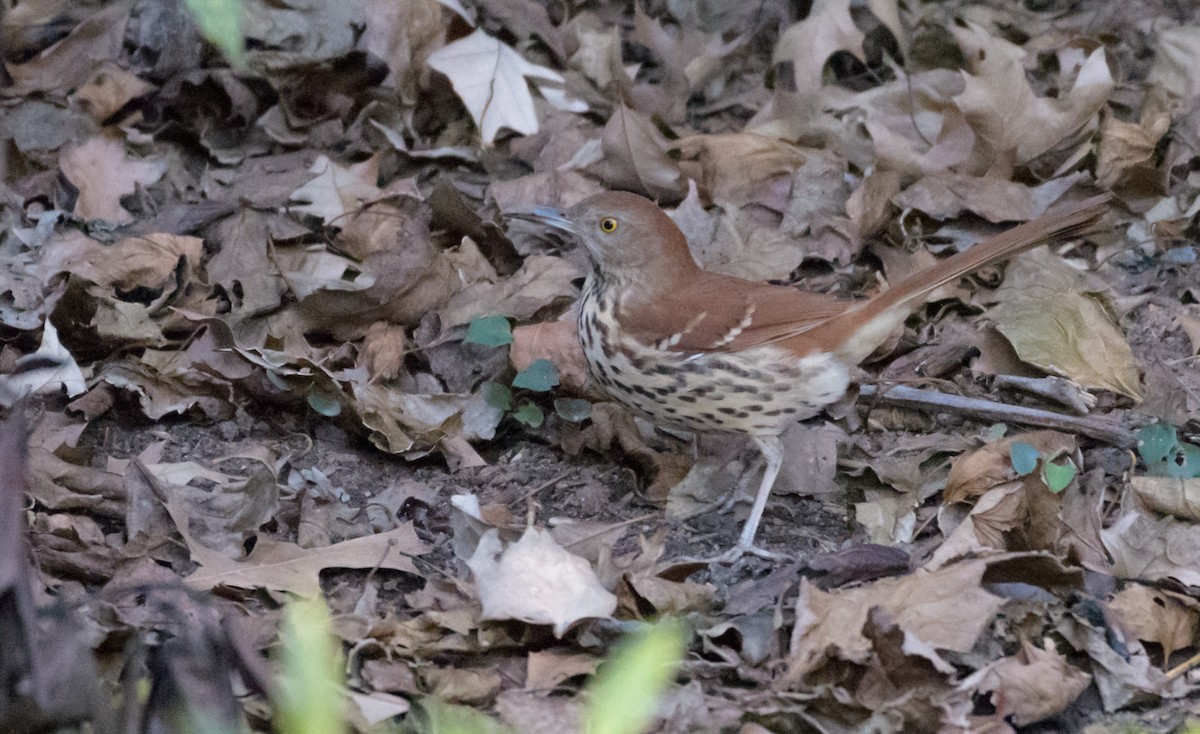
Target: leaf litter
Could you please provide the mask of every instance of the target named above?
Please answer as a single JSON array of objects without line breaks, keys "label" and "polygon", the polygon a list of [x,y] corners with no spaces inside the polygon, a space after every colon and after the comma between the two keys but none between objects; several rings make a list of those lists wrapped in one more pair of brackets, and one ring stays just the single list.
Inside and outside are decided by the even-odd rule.
[{"label": "leaf litter", "polygon": [[[0,455],[6,468],[0,502],[0,633],[0,723],[20,731],[33,711],[47,728],[165,720],[180,706],[224,726],[268,730],[277,697],[263,654],[279,645],[285,599],[322,596],[345,657],[346,719],[354,730],[436,732],[467,720],[478,730],[579,731],[592,677],[623,634],[662,614],[683,618],[693,632],[684,662],[658,706],[653,731],[1171,731],[1196,715],[1200,397],[1194,234],[1200,203],[1196,14],[1154,3],[947,6],[822,0],[810,4],[586,3],[560,7],[518,0],[294,5],[244,1],[245,68],[231,69],[177,6],[161,2],[65,4],[35,0],[8,9],[0,252]],[[756,481],[752,447],[733,437],[667,435],[608,401],[587,376],[570,310],[588,261],[572,241],[500,218],[508,208],[569,204],[609,187],[654,197],[687,233],[695,257],[709,269],[846,296],[865,295],[981,238],[1100,188],[1117,197],[1102,229],[943,290],[866,367],[860,377],[1100,415],[1143,432],[1138,456],[1079,435],[908,412],[852,397],[787,435],[787,462],[763,524],[763,542],[795,559],[710,567],[690,560],[727,548],[747,508],[724,494]],[[137,684],[148,696],[110,695]]]}]

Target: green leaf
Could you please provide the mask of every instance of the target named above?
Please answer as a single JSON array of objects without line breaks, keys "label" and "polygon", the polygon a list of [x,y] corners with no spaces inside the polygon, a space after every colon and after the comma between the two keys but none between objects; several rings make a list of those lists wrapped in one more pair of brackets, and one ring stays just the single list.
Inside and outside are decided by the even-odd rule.
[{"label": "green leaf", "polygon": [[404,731],[411,731],[415,734],[514,734],[512,730],[484,714],[466,706],[452,704],[433,697],[426,697],[414,702],[410,716],[406,718]]},{"label": "green leaf", "polygon": [[1068,460],[1064,464],[1052,463],[1045,464],[1043,468],[1043,478],[1050,491],[1056,494],[1062,492],[1071,482],[1079,471],[1072,461]]},{"label": "green leaf", "polygon": [[1200,447],[1187,443],[1179,443],[1176,450],[1166,463],[1166,474],[1171,477],[1184,478],[1192,478],[1200,476]]},{"label": "green leaf", "polygon": [[543,358],[534,361],[524,370],[518,372],[512,383],[513,387],[522,388],[537,392],[546,392],[559,384],[559,379],[557,371],[553,364]]},{"label": "green leaf", "polygon": [[333,393],[314,389],[307,394],[306,398],[308,403],[313,410],[322,415],[328,417],[334,417],[340,414],[342,409],[342,405],[337,395]]},{"label": "green leaf", "polygon": [[535,404],[526,401],[511,414],[514,419],[524,424],[534,428],[540,427],[544,421],[544,414],[540,407]]},{"label": "green leaf", "polygon": [[588,704],[583,716],[583,731],[592,734],[643,734],[652,722],[660,697],[674,677],[685,650],[686,631],[678,620],[666,619],[646,629],[630,636],[620,643],[610,662],[601,667],[595,679],[588,687]]},{"label": "green leaf", "polygon": [[507,318],[503,316],[496,315],[476,318],[469,323],[467,332],[464,342],[478,344],[491,347],[497,347],[509,344],[513,342],[511,327]]},{"label": "green leaf", "polygon": [[1158,423],[1145,426],[1138,431],[1138,453],[1148,468],[1165,461],[1175,450],[1178,444],[1177,430],[1172,425]]},{"label": "green leaf", "polygon": [[185,0],[185,4],[192,12],[196,19],[201,34],[223,52],[233,66],[240,68],[244,65],[244,53],[245,41],[242,29],[242,0]]},{"label": "green leaf", "polygon": [[344,686],[342,673],[343,666],[340,646],[330,632],[330,615],[322,598],[293,600],[285,607],[280,655],[281,661],[277,707],[277,730],[283,734],[335,734],[346,731],[343,721]]},{"label": "green leaf", "polygon": [[513,401],[513,397],[511,389],[507,386],[493,381],[486,381],[481,386],[481,393],[486,403],[490,406],[499,410],[506,411],[511,409]]},{"label": "green leaf", "polygon": [[554,401],[555,412],[563,419],[571,422],[580,422],[591,416],[591,403],[586,400],[571,398],[556,398]]},{"label": "green leaf", "polygon": [[1025,476],[1031,473],[1037,468],[1037,464],[1040,454],[1038,450],[1030,444],[1023,442],[1013,442],[1010,447],[1010,453],[1012,465],[1017,474],[1021,476]]}]

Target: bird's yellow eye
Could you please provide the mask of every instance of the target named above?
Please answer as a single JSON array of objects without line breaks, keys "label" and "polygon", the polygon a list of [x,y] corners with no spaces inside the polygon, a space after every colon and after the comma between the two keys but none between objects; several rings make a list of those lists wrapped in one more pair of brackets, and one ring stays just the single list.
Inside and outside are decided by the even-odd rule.
[{"label": "bird's yellow eye", "polygon": [[601,220],[599,224],[601,230],[606,233],[611,233],[617,230],[618,226],[618,223],[616,219],[611,217],[606,217]]}]

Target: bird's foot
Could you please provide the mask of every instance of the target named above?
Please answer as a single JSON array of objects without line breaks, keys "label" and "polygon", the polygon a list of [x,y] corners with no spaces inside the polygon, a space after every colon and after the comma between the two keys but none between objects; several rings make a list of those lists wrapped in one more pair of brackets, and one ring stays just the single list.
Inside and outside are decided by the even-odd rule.
[{"label": "bird's foot", "polygon": [[747,555],[751,555],[771,562],[789,562],[796,559],[792,555],[770,551],[751,544],[738,544],[726,552],[707,561],[711,564],[730,565]]}]

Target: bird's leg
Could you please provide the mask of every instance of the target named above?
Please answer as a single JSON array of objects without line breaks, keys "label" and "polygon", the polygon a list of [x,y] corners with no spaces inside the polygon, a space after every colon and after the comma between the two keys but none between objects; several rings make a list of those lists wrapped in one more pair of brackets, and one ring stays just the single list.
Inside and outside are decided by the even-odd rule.
[{"label": "bird's leg", "polygon": [[787,560],[788,556],[767,551],[754,545],[754,540],[770,494],[781,468],[783,459],[783,445],[779,436],[753,436],[755,442],[760,449],[766,461],[766,467],[749,515],[743,527],[737,546],[715,560],[722,563],[730,563],[747,554],[753,555],[769,560]]}]

